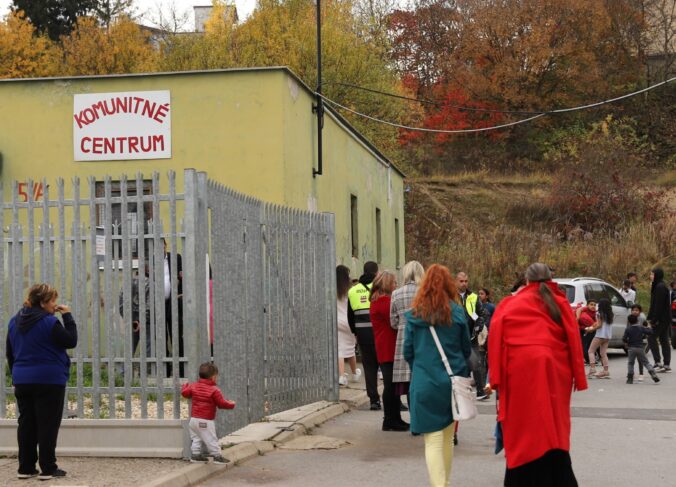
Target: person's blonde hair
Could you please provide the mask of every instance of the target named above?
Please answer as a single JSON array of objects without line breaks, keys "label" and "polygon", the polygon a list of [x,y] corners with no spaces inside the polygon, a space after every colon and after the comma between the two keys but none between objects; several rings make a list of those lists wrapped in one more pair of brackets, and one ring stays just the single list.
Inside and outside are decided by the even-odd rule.
[{"label": "person's blonde hair", "polygon": [[402,276],[404,284],[411,282],[418,284],[421,282],[424,274],[424,269],[421,263],[417,261],[413,260],[405,264],[402,270]]},{"label": "person's blonde hair", "polygon": [[26,307],[40,307],[42,303],[48,302],[59,296],[58,295],[58,291],[53,287],[46,283],[36,284],[31,287],[28,292],[27,297],[23,304]]},{"label": "person's blonde hair", "polygon": [[384,295],[391,295],[396,287],[396,278],[395,274],[388,270],[384,270],[378,274],[373,283],[371,290],[370,300],[373,301]]}]

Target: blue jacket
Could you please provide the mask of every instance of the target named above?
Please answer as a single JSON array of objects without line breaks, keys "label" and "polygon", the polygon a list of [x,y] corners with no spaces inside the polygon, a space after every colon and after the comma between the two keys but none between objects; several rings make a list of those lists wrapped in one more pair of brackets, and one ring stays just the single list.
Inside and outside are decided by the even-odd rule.
[{"label": "blue jacket", "polygon": [[10,321],[6,344],[6,354],[14,384],[45,384],[66,385],[69,377],[70,367],[70,359],[66,352],[67,348],[74,348],[77,344],[77,331],[75,321],[70,313],[64,313],[63,318],[65,326],[53,315],[46,312],[40,308],[24,307]]},{"label": "blue jacket", "polygon": [[[449,425],[453,420],[451,408],[451,383],[429,328],[431,324],[413,316],[411,309],[405,313],[407,323],[404,344],[404,357],[411,367],[410,400],[411,431],[415,433],[427,433],[441,430]],[[467,361],[471,353],[471,346],[465,313],[461,305],[451,302],[452,326],[437,325],[435,329],[454,374],[465,377],[470,376]]]}]

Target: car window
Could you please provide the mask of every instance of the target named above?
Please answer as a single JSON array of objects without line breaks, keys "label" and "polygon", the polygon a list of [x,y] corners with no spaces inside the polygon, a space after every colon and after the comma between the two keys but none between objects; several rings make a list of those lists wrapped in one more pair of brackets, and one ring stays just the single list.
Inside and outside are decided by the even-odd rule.
[{"label": "car window", "polygon": [[559,284],[558,286],[561,291],[565,293],[567,298],[568,302],[572,304],[574,302],[575,298],[575,287],[571,285]]},{"label": "car window", "polygon": [[584,287],[585,300],[587,301],[593,300],[598,303],[600,299],[611,299],[602,285],[598,283],[593,283],[591,284],[585,284]]},{"label": "car window", "polygon": [[605,290],[608,295],[613,306],[623,307],[627,308],[627,304],[625,300],[619,293],[619,292],[610,286],[604,285]]}]

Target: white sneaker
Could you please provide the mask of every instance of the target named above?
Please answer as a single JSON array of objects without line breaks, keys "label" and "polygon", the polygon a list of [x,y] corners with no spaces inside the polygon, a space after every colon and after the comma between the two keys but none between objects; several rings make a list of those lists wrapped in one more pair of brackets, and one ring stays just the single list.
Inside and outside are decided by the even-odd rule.
[{"label": "white sneaker", "polygon": [[383,380],[383,375],[381,370],[379,368],[377,375],[377,377],[379,380]]},{"label": "white sneaker", "polygon": [[348,378],[346,373],[344,374],[342,374],[339,378],[339,385],[342,386],[346,386],[348,382]]},{"label": "white sneaker", "polygon": [[357,368],[354,374],[352,374],[351,382],[359,382],[361,378],[362,374],[362,370],[358,368]]},{"label": "white sneaker", "polygon": [[639,374],[637,378],[637,382],[643,382],[644,378],[644,375],[643,374]]}]

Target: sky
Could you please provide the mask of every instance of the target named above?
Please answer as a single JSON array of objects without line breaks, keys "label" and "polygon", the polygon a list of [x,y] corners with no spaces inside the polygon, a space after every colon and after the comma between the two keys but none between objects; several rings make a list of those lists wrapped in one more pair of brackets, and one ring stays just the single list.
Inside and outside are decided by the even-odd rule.
[{"label": "sky", "polygon": [[[158,16],[153,12],[157,12],[158,5],[162,7],[166,11],[169,5],[174,4],[178,12],[188,11],[190,15],[187,27],[187,30],[191,30],[194,26],[194,18],[192,14],[192,7],[196,5],[202,6],[211,4],[211,0],[134,0],[140,13],[144,13],[141,19],[141,23],[149,25],[153,24],[151,19]],[[240,20],[245,19],[253,10],[257,0],[235,0]],[[7,13],[12,2],[11,0],[0,0],[0,17],[3,17]]]}]

